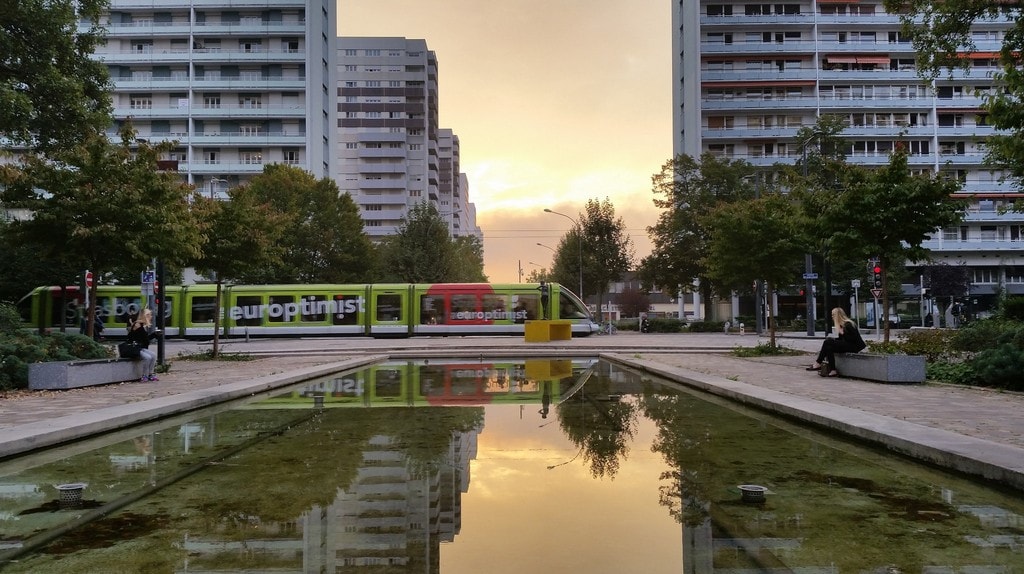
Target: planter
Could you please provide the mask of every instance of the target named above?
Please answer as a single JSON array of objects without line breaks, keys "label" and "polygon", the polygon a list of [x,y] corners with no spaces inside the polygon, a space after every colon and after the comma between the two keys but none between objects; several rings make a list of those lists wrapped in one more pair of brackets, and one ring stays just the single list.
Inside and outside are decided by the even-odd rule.
[{"label": "planter", "polygon": [[920,355],[881,354],[873,353],[843,353],[836,355],[836,369],[840,376],[857,378],[889,383],[919,383],[925,381],[925,357]]}]

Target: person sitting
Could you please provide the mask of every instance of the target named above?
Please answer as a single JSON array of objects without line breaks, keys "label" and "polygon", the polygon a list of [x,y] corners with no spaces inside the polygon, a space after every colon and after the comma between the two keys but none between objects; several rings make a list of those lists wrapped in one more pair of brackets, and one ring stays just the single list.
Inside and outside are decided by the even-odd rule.
[{"label": "person sitting", "polygon": [[835,353],[857,353],[864,349],[866,345],[862,338],[856,325],[846,314],[842,309],[837,307],[833,309],[831,314],[835,330],[838,334],[836,338],[826,338],[823,342],[814,364],[806,369],[810,371],[816,371],[821,369],[824,363],[828,365],[828,371],[827,376],[831,377],[838,376],[835,364]]},{"label": "person sitting", "polygon": [[126,340],[134,342],[139,349],[139,357],[143,362],[143,375],[140,382],[160,380],[155,376],[156,355],[148,349],[150,339],[160,336],[160,331],[155,329],[152,324],[152,311],[147,308],[141,311],[135,320],[131,323]]}]

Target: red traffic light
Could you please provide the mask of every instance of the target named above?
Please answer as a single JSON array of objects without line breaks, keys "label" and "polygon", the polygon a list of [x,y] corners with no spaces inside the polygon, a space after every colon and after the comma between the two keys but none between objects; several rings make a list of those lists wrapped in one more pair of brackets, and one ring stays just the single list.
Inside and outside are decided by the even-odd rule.
[{"label": "red traffic light", "polygon": [[878,274],[880,274],[882,270],[880,266],[879,265],[875,265],[873,268],[873,273]]}]

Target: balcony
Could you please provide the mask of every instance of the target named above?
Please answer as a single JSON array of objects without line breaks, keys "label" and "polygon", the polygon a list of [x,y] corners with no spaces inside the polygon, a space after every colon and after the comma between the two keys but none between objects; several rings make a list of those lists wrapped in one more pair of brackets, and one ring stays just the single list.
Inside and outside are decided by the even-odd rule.
[{"label": "balcony", "polygon": [[304,9],[306,5],[306,0],[191,0],[187,5],[180,0],[112,0],[110,8],[119,10],[130,9],[144,10],[151,9],[167,10],[180,9],[186,6],[190,5],[198,9],[243,8],[294,7],[300,9]]}]

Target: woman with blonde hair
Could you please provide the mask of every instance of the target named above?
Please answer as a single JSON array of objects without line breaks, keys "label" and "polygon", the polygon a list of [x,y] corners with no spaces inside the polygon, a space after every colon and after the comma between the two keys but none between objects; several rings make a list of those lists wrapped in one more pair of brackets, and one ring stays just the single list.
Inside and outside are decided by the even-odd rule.
[{"label": "woman with blonde hair", "polygon": [[825,338],[815,362],[812,366],[806,369],[810,371],[816,371],[821,369],[823,364],[829,365],[827,376],[833,377],[838,375],[835,364],[835,353],[856,353],[864,349],[866,345],[862,338],[856,325],[853,320],[849,318],[843,309],[837,307],[832,310],[831,315],[837,338]]},{"label": "woman with blonde hair", "polygon": [[140,382],[159,380],[155,374],[155,369],[157,357],[153,352],[148,349],[150,340],[158,335],[159,331],[155,330],[152,325],[152,312],[148,307],[139,312],[138,317],[131,323],[126,340],[133,342],[139,351],[139,357],[143,362],[143,375]]}]

